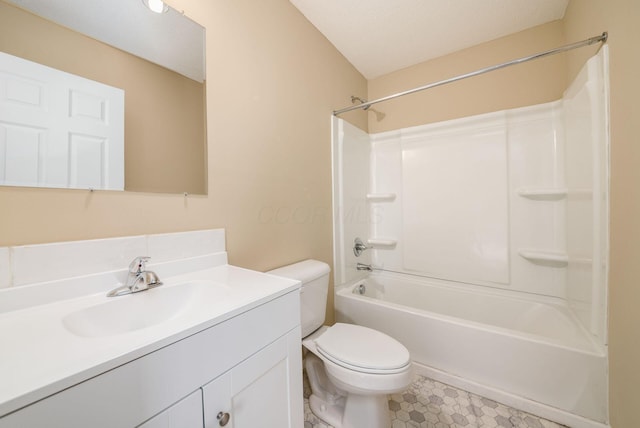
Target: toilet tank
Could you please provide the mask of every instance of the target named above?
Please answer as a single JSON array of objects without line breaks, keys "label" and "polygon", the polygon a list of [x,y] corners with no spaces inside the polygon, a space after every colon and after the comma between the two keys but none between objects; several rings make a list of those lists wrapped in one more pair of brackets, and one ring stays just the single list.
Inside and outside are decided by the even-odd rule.
[{"label": "toilet tank", "polygon": [[305,337],[323,325],[325,320],[330,268],[328,264],[320,261],[310,259],[272,270],[266,273],[301,281],[301,289],[300,293],[301,305],[301,319],[302,337]]}]

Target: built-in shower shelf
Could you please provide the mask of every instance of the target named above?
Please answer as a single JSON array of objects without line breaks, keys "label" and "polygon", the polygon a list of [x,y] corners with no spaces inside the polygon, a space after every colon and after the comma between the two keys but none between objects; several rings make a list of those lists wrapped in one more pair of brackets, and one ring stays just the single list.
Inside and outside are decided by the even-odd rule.
[{"label": "built-in shower shelf", "polygon": [[369,202],[393,202],[396,198],[396,194],[394,193],[368,193],[366,196],[366,200]]},{"label": "built-in shower shelf", "polygon": [[518,190],[518,194],[523,197],[530,199],[539,200],[558,200],[566,198],[568,191],[566,188],[527,188]]},{"label": "built-in shower shelf", "polygon": [[371,238],[367,240],[367,244],[372,248],[379,249],[393,249],[397,246],[397,241],[395,240],[389,239],[385,239]]},{"label": "built-in shower shelf", "polygon": [[532,249],[522,249],[517,252],[522,257],[533,262],[544,262],[558,264],[564,266],[568,265],[568,258],[567,254],[563,253],[542,250]]}]

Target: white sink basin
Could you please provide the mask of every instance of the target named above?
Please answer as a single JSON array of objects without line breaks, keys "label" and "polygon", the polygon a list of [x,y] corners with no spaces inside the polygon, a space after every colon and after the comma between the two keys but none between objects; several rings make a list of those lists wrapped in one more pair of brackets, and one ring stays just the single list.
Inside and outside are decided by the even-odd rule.
[{"label": "white sink basin", "polygon": [[224,297],[229,292],[227,286],[209,281],[195,281],[171,286],[163,286],[124,296],[110,297],[108,301],[73,312],[63,317],[62,322],[65,328],[70,332],[78,336],[87,337],[98,337],[109,336],[126,333],[156,325],[186,314],[209,301],[213,303],[212,298],[217,300]]}]

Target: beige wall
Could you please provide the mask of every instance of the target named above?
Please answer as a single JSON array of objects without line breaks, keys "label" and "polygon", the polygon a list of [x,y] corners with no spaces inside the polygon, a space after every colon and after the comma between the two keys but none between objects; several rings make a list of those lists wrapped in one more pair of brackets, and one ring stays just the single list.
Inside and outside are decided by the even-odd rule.
[{"label": "beige wall", "polygon": [[[330,116],[333,109],[349,103],[351,93],[366,93],[366,81],[304,17],[286,0],[173,0],[173,5],[207,28],[208,196],[189,196],[135,193],[93,192],[70,190],[0,188],[0,246],[224,227],[227,231],[227,245],[231,264],[263,270],[311,257],[332,263]],[[346,117],[366,129],[366,115],[358,112]]]},{"label": "beige wall", "polygon": [[[31,14],[0,0],[0,51],[125,90],[125,189],[134,191],[206,193],[205,137],[204,86],[199,83],[161,67]],[[162,101],[172,99],[173,103]]]},{"label": "beige wall", "polygon": [[[373,133],[528,105],[559,99],[566,85],[565,70],[565,57],[558,55],[514,66],[375,105],[372,108],[386,115],[380,122],[374,113],[369,113],[369,131]],[[368,100],[374,99],[452,77],[556,47],[563,43],[563,22],[556,21],[527,30],[410,67],[369,81]]]},{"label": "beige wall", "polygon": [[[611,175],[609,307],[610,419],[612,428],[640,427],[640,332],[640,262],[640,185],[640,82],[640,45],[640,3],[636,0],[572,0],[565,15],[565,29],[567,40],[578,40],[608,31],[610,52],[611,118]],[[568,58],[568,74],[571,79],[595,48],[588,48],[572,52]]]}]

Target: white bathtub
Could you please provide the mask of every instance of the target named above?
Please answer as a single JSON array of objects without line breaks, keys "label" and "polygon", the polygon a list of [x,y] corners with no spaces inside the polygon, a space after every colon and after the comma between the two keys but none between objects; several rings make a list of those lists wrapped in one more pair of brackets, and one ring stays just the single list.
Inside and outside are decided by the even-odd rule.
[{"label": "white bathtub", "polygon": [[[418,372],[428,376],[573,427],[605,427],[607,419],[606,352],[595,344],[570,311],[548,299],[532,297],[528,300],[513,297],[504,292],[488,289],[472,290],[460,284],[441,282],[392,273],[375,273],[365,279],[337,289],[335,304],[337,321],[354,323],[383,331],[403,343],[410,351]],[[361,284],[367,290],[360,296]]]}]

